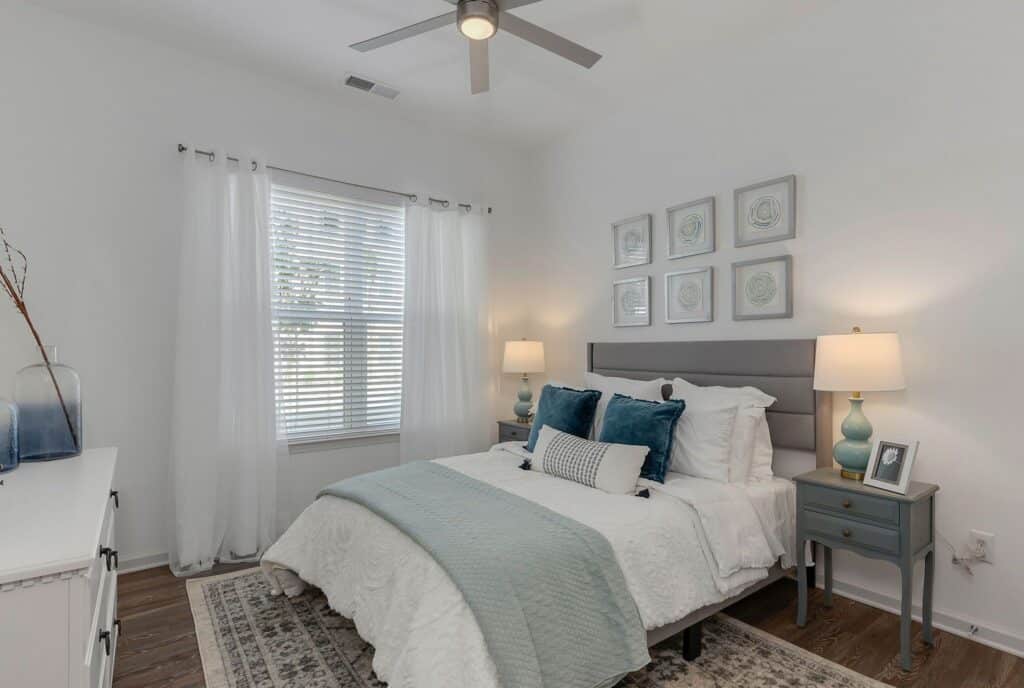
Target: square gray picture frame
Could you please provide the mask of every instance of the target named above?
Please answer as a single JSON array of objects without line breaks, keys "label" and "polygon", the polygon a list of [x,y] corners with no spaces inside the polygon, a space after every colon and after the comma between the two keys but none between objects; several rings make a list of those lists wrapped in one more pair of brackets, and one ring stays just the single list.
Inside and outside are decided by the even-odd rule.
[{"label": "square gray picture frame", "polygon": [[[794,310],[793,303],[793,258],[790,254],[737,262],[732,264],[732,285],[733,321],[742,321],[776,319],[785,319],[792,318]],[[739,301],[741,293],[738,281],[739,269],[760,264],[768,264],[782,262],[785,266],[785,283],[786,295],[784,312],[760,314],[740,314]]]},{"label": "square gray picture frame", "polygon": [[[796,238],[797,202],[797,180],[795,175],[785,176],[745,186],[734,191],[734,241],[735,247],[739,248],[792,239]],[[759,238],[744,237],[743,226],[743,218],[747,216],[746,210],[741,208],[741,201],[743,196],[748,193],[765,187],[774,186],[780,184],[787,184],[787,189],[789,212],[785,233],[777,233],[767,237]]]},{"label": "square gray picture frame", "polygon": [[[704,266],[684,270],[666,273],[664,278],[665,288],[665,324],[688,324],[714,322],[715,300],[714,296],[715,286],[715,271],[713,266]],[[672,296],[671,289],[672,278],[688,275],[698,275],[706,274],[708,287],[704,295],[706,306],[706,316],[691,318],[673,318],[670,305]]]},{"label": "square gray picture frame", "polygon": [[[648,327],[652,325],[651,304],[651,280],[650,276],[646,276],[613,281],[612,290],[612,321],[613,327]],[[617,296],[618,288],[628,284],[643,284],[644,288],[646,303],[646,321],[642,322],[619,322]]]},{"label": "square gray picture frame", "polygon": [[[667,224],[667,257],[671,260],[675,260],[693,256],[707,254],[715,252],[717,247],[717,216],[716,199],[713,195],[668,208],[666,212]],[[691,251],[673,252],[673,244],[674,222],[675,216],[689,209],[704,206],[709,205],[707,225],[704,229],[707,238],[701,247]]]},{"label": "square gray picture frame", "polygon": [[[653,214],[644,214],[622,220],[612,224],[613,269],[622,269],[651,264],[653,259],[652,245],[653,233]],[[641,222],[645,224],[644,231],[646,238],[646,258],[640,260],[625,262],[619,262],[619,232],[626,226]]]}]

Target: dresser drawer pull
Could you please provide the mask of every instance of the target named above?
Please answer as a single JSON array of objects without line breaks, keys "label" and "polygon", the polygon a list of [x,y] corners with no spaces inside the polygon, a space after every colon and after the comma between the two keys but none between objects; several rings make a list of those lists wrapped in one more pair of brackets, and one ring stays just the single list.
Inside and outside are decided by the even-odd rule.
[{"label": "dresser drawer pull", "polygon": [[105,647],[105,654],[109,657],[111,653],[111,635],[110,631],[100,631],[98,641],[104,643]]},{"label": "dresser drawer pull", "polygon": [[115,490],[110,490],[110,496],[114,501],[115,509],[119,509],[119,491]]},{"label": "dresser drawer pull", "polygon": [[852,502],[848,499],[847,499],[842,502],[843,509],[844,508],[848,509],[852,507]]},{"label": "dresser drawer pull", "polygon": [[106,567],[107,571],[110,571],[118,569],[119,565],[118,551],[107,547],[101,547],[99,556],[104,557],[106,561]]},{"label": "dresser drawer pull", "polygon": [[852,537],[852,533],[850,529],[843,529],[842,532],[843,537],[848,538]]}]

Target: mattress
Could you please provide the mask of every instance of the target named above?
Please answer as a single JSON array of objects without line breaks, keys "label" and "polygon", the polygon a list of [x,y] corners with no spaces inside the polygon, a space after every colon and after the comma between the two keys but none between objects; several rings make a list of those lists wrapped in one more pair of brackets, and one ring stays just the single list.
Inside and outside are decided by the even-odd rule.
[{"label": "mattress", "polygon": [[[444,465],[528,499],[599,531],[610,543],[647,631],[670,624],[702,607],[722,601],[768,576],[768,569],[777,559],[792,560],[794,489],[784,480],[735,487],[671,473],[664,485],[642,481],[652,491],[649,499],[626,495],[612,495],[548,475],[517,469],[521,459],[516,445],[498,446],[489,452],[441,460]],[[445,572],[426,552],[397,528],[357,504],[330,496],[314,502],[265,555],[262,565],[275,592],[298,595],[306,582],[322,589],[333,609],[352,620],[361,636],[375,647],[374,670],[392,688],[471,686],[475,688],[498,688],[496,672],[473,614]]]}]

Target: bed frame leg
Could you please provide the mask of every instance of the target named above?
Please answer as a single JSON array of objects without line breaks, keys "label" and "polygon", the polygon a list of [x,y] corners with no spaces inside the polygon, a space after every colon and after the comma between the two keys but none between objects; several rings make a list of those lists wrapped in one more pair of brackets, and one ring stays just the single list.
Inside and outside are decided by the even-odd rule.
[{"label": "bed frame leg", "polygon": [[817,570],[816,566],[817,560],[817,552],[818,552],[816,543],[810,541],[809,546],[811,554],[811,562],[805,568],[804,574],[806,578],[808,589],[812,590],[816,588],[816,577]]},{"label": "bed frame leg", "polygon": [[683,631],[683,658],[687,661],[694,661],[700,657],[702,648],[702,622],[698,622]]}]

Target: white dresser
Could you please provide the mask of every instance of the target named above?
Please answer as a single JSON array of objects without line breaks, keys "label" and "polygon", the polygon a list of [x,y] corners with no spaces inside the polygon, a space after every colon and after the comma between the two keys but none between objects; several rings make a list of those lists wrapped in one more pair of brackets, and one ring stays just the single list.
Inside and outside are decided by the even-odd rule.
[{"label": "white dresser", "polygon": [[114,532],[117,495],[113,483],[117,449],[87,450],[82,456],[53,462],[24,464],[9,474],[0,475],[5,485],[0,486],[0,684],[14,688],[94,688],[111,686],[120,623],[116,622],[117,592],[117,553]]}]

